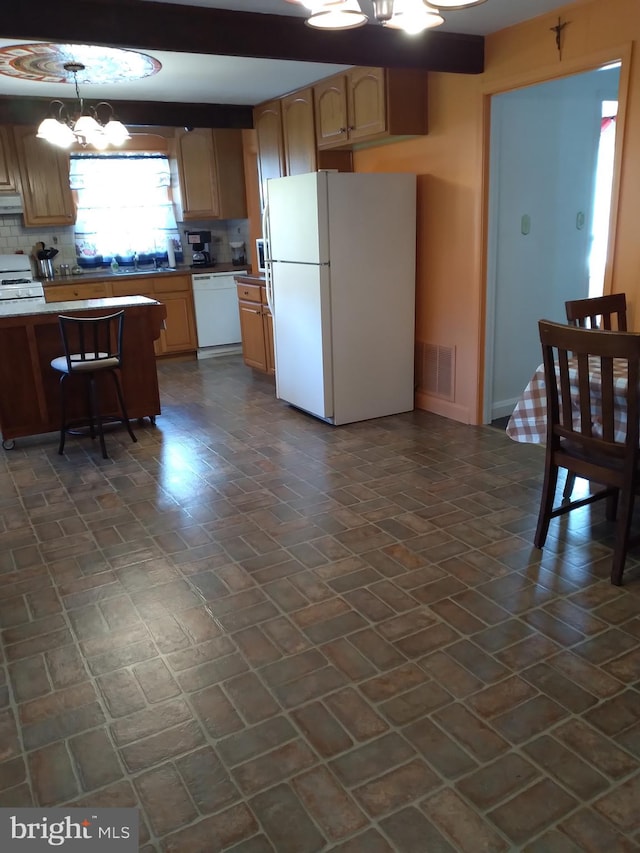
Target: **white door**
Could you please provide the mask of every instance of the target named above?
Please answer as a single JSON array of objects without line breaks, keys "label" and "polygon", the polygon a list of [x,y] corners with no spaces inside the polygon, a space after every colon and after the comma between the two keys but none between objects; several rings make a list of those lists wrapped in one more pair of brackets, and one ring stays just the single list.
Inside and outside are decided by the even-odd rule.
[{"label": "white door", "polygon": [[326,266],[275,262],[273,267],[274,329],[276,368],[276,396],[318,417],[329,419],[333,417],[333,402],[329,283],[329,272]]},{"label": "white door", "polygon": [[326,173],[309,173],[300,175],[268,180],[267,184],[269,229],[269,248],[270,256],[272,260],[315,264],[329,261],[328,234],[327,191]]},{"label": "white door", "polygon": [[484,422],[512,414],[513,407],[541,360],[537,321],[542,318],[566,323],[564,301],[589,296],[589,261],[596,164],[601,122],[601,103],[609,92],[618,93],[619,68],[610,68],[569,77],[492,97],[490,201],[487,276],[487,340],[484,405]]}]

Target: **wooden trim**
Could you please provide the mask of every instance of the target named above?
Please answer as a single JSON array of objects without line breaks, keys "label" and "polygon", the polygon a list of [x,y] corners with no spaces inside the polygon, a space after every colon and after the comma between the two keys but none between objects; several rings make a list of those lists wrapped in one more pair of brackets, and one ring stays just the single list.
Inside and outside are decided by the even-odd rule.
[{"label": "wooden trim", "polygon": [[69,43],[85,43],[126,48],[323,62],[353,65],[416,68],[433,71],[478,74],[484,70],[484,38],[480,36],[434,31],[429,30],[410,39],[402,32],[395,32],[373,25],[337,33],[322,33],[306,26],[302,18],[278,15],[260,14],[177,4],[141,2],[137,0],[67,0],[63,3],[52,3],[48,0],[31,0],[13,5],[10,14],[3,16],[3,37]]}]

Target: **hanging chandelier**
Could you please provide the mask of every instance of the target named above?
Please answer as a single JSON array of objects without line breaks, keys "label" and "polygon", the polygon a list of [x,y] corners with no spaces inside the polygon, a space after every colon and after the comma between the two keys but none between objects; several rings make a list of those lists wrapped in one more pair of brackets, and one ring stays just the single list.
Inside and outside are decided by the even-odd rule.
[{"label": "hanging chandelier", "polygon": [[[410,34],[415,34],[443,24],[445,20],[441,14],[442,10],[457,10],[479,5],[487,0],[420,0],[370,0],[373,7],[373,19],[384,26],[402,30]],[[306,22],[310,26],[318,29],[333,30],[351,29],[365,25],[369,20],[369,16],[363,12],[359,0],[296,0],[312,12]]]},{"label": "hanging chandelier", "polygon": [[73,74],[76,97],[75,111],[70,115],[62,101],[58,100],[51,101],[48,115],[38,127],[37,137],[63,148],[67,148],[76,143],[83,146],[90,145],[99,150],[105,149],[111,145],[118,146],[131,137],[126,127],[115,117],[113,107],[107,102],[100,102],[93,106],[86,106],[80,95],[77,77],[78,73],[85,70],[85,65],[79,62],[68,62],[63,65],[64,70]]}]

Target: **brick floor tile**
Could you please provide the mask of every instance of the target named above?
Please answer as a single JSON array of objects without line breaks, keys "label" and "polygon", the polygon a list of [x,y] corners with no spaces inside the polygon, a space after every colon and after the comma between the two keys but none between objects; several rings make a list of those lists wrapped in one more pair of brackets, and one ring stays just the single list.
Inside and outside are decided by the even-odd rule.
[{"label": "brick floor tile", "polygon": [[613,696],[621,690],[621,683],[601,669],[586,662],[570,652],[563,652],[547,660],[549,664],[559,671],[569,679],[577,684],[585,690],[601,699]]},{"label": "brick floor tile", "polygon": [[358,650],[380,670],[388,670],[405,662],[406,658],[391,645],[384,640],[373,629],[366,629],[350,636],[349,640]]},{"label": "brick floor tile", "polygon": [[153,703],[168,699],[178,695],[181,690],[163,660],[156,658],[136,665],[132,668],[132,672],[135,676],[148,702]]},{"label": "brick floor tile", "polygon": [[403,853],[446,853],[455,853],[455,849],[424,815],[415,808],[410,807],[404,809],[381,821],[380,826],[392,841],[394,851],[397,850]]},{"label": "brick floor tile", "polygon": [[584,848],[579,847],[564,834],[556,830],[551,830],[523,848],[523,853],[582,853]]},{"label": "brick floor tile", "polygon": [[13,688],[16,701],[22,702],[50,692],[52,688],[43,656],[39,655],[19,661],[9,666],[9,675]]},{"label": "brick floor tile", "polygon": [[253,794],[284,780],[293,775],[311,766],[317,762],[317,758],[315,754],[301,739],[280,746],[274,750],[244,763],[234,768],[233,773],[234,780],[245,795]]},{"label": "brick floor tile", "polygon": [[492,725],[506,738],[513,743],[519,743],[532,737],[567,716],[568,712],[559,705],[546,697],[540,695],[526,701],[515,708],[492,719]]},{"label": "brick floor tile", "polygon": [[469,641],[463,640],[448,647],[446,652],[460,664],[485,683],[495,683],[511,674],[508,669],[491,656]]},{"label": "brick floor tile", "polygon": [[325,701],[328,708],[342,724],[347,731],[358,741],[366,740],[379,735],[388,730],[389,726],[353,688],[345,688],[327,697]]},{"label": "brick floor tile", "polygon": [[259,667],[271,663],[280,658],[282,654],[268,638],[260,626],[252,626],[234,634],[234,641],[243,653],[249,664],[255,667]]},{"label": "brick floor tile", "polygon": [[[206,818],[183,830],[173,833],[164,839],[162,848],[165,853],[198,853],[205,850],[209,853],[225,850],[242,850],[241,844],[232,848],[228,846],[245,838],[255,835],[259,828],[249,809],[243,804],[237,804],[217,815]],[[271,847],[257,846],[253,852],[248,845],[243,853],[262,853],[262,850],[269,851]]]},{"label": "brick floor tile", "polygon": [[116,745],[124,745],[144,737],[159,733],[178,724],[192,719],[193,715],[188,705],[184,700],[180,699],[142,710],[119,720],[112,724],[111,729]]},{"label": "brick floor tile", "polygon": [[427,675],[416,663],[405,663],[404,665],[369,680],[359,685],[362,692],[372,701],[377,702],[389,699],[427,680]]},{"label": "brick floor tile", "polygon": [[122,777],[123,771],[115,751],[104,730],[97,729],[69,739],[69,748],[74,760],[83,790],[90,791],[113,782]]},{"label": "brick floor tile", "polygon": [[563,832],[579,846],[580,850],[586,853],[600,853],[604,850],[614,850],[618,853],[630,853],[637,850],[636,844],[623,836],[607,821],[596,812],[591,809],[583,808],[562,821],[559,825],[559,829]]},{"label": "brick floor tile", "polygon": [[291,709],[309,701],[320,698],[343,686],[346,680],[343,674],[332,666],[328,666],[316,671],[295,680],[274,688],[274,693],[279,702],[287,709]]},{"label": "brick floor tile", "polygon": [[133,674],[127,670],[117,670],[101,677],[96,680],[110,713],[114,717],[125,716],[146,707],[146,699]]},{"label": "brick floor tile", "polygon": [[235,708],[249,724],[256,723],[276,714],[282,709],[265,688],[254,673],[247,673],[238,677],[225,682],[224,688]]},{"label": "brick floor tile", "polygon": [[211,686],[191,696],[191,700],[196,713],[211,736],[216,737],[221,737],[243,728],[244,723],[227,697],[219,686]]},{"label": "brick floor tile", "polygon": [[428,713],[451,703],[452,698],[436,681],[429,681],[381,704],[380,709],[383,714],[392,724],[400,726],[422,717]]},{"label": "brick floor tile", "polygon": [[394,851],[388,843],[377,830],[371,829],[341,844],[331,846],[332,853],[363,853],[364,850],[367,853],[394,853]]},{"label": "brick floor tile", "polygon": [[634,777],[618,785],[597,800],[594,805],[595,809],[624,833],[634,833],[640,830],[640,813],[638,809],[638,795],[640,791],[640,777],[637,773]]},{"label": "brick floor tile", "polygon": [[64,743],[58,742],[34,751],[29,754],[28,759],[36,802],[39,806],[52,806],[62,803],[76,795],[79,791],[69,754]]},{"label": "brick floor tile", "polygon": [[229,774],[212,747],[206,746],[177,759],[174,762],[191,797],[201,813],[216,812],[222,808],[238,800],[241,796]]},{"label": "brick floor tile", "polygon": [[326,768],[317,768],[294,778],[292,784],[298,796],[320,826],[327,837],[333,841],[341,839],[367,825],[368,821],[356,804]]},{"label": "brick floor tile", "polygon": [[540,770],[515,752],[509,752],[492,763],[473,772],[458,781],[455,786],[464,796],[483,810],[489,809],[527,785],[540,775]]},{"label": "brick floor tile", "polygon": [[514,842],[519,844],[559,820],[575,808],[577,801],[551,780],[543,779],[490,812],[488,817]]},{"label": "brick floor tile", "polygon": [[420,806],[433,824],[454,842],[456,850],[462,853],[475,853],[479,850],[506,851],[510,846],[483,817],[477,815],[453,790],[446,789],[429,796]]},{"label": "brick floor tile", "polygon": [[205,740],[201,727],[196,721],[190,721],[121,747],[120,751],[123,761],[130,772],[135,773],[171,758],[188,752],[202,745]]},{"label": "brick floor tile", "polygon": [[18,757],[5,761],[0,764],[0,790],[5,790],[18,785],[25,780],[26,775],[25,760],[21,757]]},{"label": "brick floor tile", "polygon": [[458,639],[459,635],[456,631],[447,625],[443,624],[438,624],[410,636],[401,639],[395,642],[396,647],[408,658],[414,658],[424,655],[448,645]]},{"label": "brick floor tile", "polygon": [[152,827],[156,834],[162,836],[193,820],[197,817],[197,812],[177,772],[173,766],[167,764],[162,767],[154,769],[137,777],[134,783]]},{"label": "brick floor tile", "polygon": [[409,612],[405,612],[386,621],[381,623],[377,627],[378,632],[388,641],[395,641],[413,634],[436,624],[438,620],[431,609],[425,606],[416,607],[414,602],[414,607]]},{"label": "brick floor tile", "polygon": [[307,739],[319,754],[325,757],[330,757],[348,749],[353,745],[353,741],[346,731],[320,702],[314,702],[292,712],[292,717]]},{"label": "brick floor tile", "polygon": [[315,853],[325,847],[325,840],[311,820],[299,800],[288,785],[281,784],[250,799],[250,805],[278,853]]},{"label": "brick floor tile", "polygon": [[76,645],[67,645],[60,648],[50,650],[45,653],[45,658],[52,683],[55,689],[60,689],[87,680],[88,673],[82,657]]},{"label": "brick floor tile", "polygon": [[384,773],[415,756],[414,749],[396,733],[390,733],[354,749],[340,757],[333,759],[329,766],[338,777],[348,786],[355,786]]},{"label": "brick floor tile", "polygon": [[240,733],[232,734],[217,743],[216,748],[218,753],[229,767],[248,760],[296,738],[297,732],[288,720],[283,715],[268,720]]},{"label": "brick floor tile", "polygon": [[640,720],[640,705],[638,692],[633,690],[627,690],[615,697],[604,701],[598,706],[590,710],[584,715],[586,720],[605,734],[611,736],[618,734]]},{"label": "brick floor tile", "polygon": [[580,713],[598,703],[597,697],[577,685],[546,663],[542,663],[527,669],[523,672],[523,677],[545,694],[574,713]]},{"label": "brick floor tile", "polygon": [[376,818],[393,811],[423,797],[441,784],[439,777],[420,759],[416,759],[404,765],[387,773],[380,777],[357,788],[353,792],[355,797],[372,817]]},{"label": "brick floor tile", "polygon": [[448,734],[452,736],[472,754],[481,761],[490,761],[509,748],[507,744],[492,728],[476,717],[462,705],[458,703],[454,703],[434,713],[432,717]]},{"label": "brick floor tile", "polygon": [[473,758],[443,731],[430,720],[425,718],[403,728],[403,735],[423,754],[428,763],[446,778],[455,778],[477,768],[477,763]]},{"label": "brick floor tile", "polygon": [[284,617],[269,620],[260,627],[274,643],[278,647],[286,654],[296,654],[310,648],[312,644],[299,629],[296,628]]},{"label": "brick floor tile", "polygon": [[29,784],[22,784],[17,786],[0,791],[0,807],[9,808],[25,808],[37,805],[31,792]]},{"label": "brick floor tile", "polygon": [[631,772],[637,764],[627,752],[620,748],[609,738],[592,728],[583,721],[578,719],[565,722],[553,730],[554,736],[603,773],[614,779],[619,779]]},{"label": "brick floor tile", "polygon": [[523,746],[523,750],[528,756],[577,797],[584,800],[590,800],[608,787],[608,780],[579,757],[564,747],[556,740],[547,736],[543,736]]}]

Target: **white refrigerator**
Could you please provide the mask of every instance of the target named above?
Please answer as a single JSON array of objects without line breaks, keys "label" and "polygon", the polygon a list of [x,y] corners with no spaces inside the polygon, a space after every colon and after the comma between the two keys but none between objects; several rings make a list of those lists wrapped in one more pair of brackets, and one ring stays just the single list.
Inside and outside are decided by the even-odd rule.
[{"label": "white refrigerator", "polygon": [[416,246],[416,176],[409,174],[319,172],[268,180],[264,230],[267,240],[266,279],[268,300],[273,315],[276,370],[276,397],[335,426],[412,410],[414,406],[415,266]]}]

